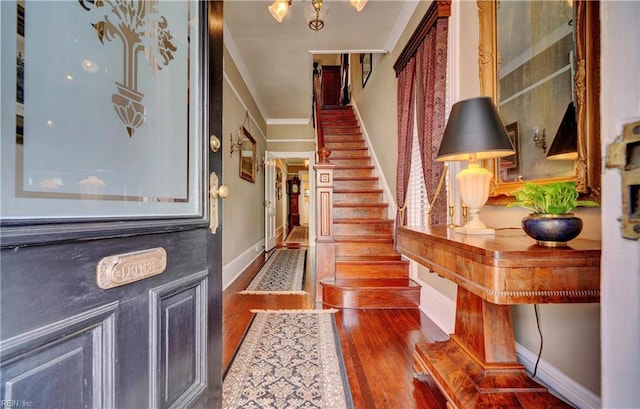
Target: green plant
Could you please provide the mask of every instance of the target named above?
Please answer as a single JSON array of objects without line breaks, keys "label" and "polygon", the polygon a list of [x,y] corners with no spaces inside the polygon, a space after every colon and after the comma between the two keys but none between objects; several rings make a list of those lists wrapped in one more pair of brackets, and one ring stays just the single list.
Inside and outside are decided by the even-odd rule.
[{"label": "green plant", "polygon": [[599,207],[597,202],[585,200],[578,200],[579,195],[575,182],[553,182],[546,184],[541,184],[525,183],[522,189],[514,193],[516,201],[508,204],[507,207],[521,207],[527,209],[536,214],[549,214],[558,215],[571,213],[571,211],[578,207]]}]

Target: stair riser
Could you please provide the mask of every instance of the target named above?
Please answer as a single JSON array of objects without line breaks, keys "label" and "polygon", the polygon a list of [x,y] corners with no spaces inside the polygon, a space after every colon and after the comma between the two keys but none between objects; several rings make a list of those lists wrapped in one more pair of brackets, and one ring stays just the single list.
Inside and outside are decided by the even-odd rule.
[{"label": "stair riser", "polygon": [[360,207],[338,208],[334,207],[333,212],[333,218],[369,218],[373,219],[386,218],[387,216],[387,208],[374,208]]},{"label": "stair riser", "polygon": [[334,189],[374,189],[378,188],[378,180],[341,180],[339,181],[334,181]]},{"label": "stair riser", "polygon": [[345,243],[336,243],[336,256],[359,256],[366,255],[389,254],[394,251],[392,242],[385,243],[365,242],[349,242]]},{"label": "stair riser", "polygon": [[364,148],[365,144],[364,140],[357,140],[353,141],[333,142],[325,142],[325,148],[332,150],[336,150],[352,148]]},{"label": "stair riser", "polygon": [[323,129],[326,127],[330,128],[349,127],[359,127],[359,123],[355,117],[341,117],[335,116],[333,117],[322,118],[322,123]]},{"label": "stair riser", "polygon": [[337,133],[324,133],[324,141],[326,145],[326,143],[345,142],[351,142],[355,140],[358,141],[365,141],[360,133],[354,134],[348,134],[348,135]]},{"label": "stair riser", "polygon": [[346,168],[342,169],[340,168],[335,168],[334,173],[334,177],[341,178],[352,177],[356,178],[361,177],[370,177],[375,176],[374,169],[372,168]]},{"label": "stair riser", "polygon": [[338,166],[370,166],[371,162],[370,158],[365,156],[365,157],[340,158],[329,158],[330,162]]},{"label": "stair riser", "polygon": [[359,151],[367,148],[365,143],[361,136],[355,135],[350,136],[344,135],[325,135],[324,143],[326,147],[333,145],[335,149],[332,149],[332,151],[339,151],[342,146],[335,147],[335,145],[340,144],[344,144],[355,143],[360,144],[354,148],[345,147],[352,150],[347,156],[356,156],[361,155]]},{"label": "stair riser", "polygon": [[393,224],[376,224],[375,222],[367,223],[349,224],[335,223],[334,220],[333,231],[334,236],[350,236],[367,235],[376,234],[380,235],[385,234],[393,234]]},{"label": "stair riser", "polygon": [[322,114],[323,121],[328,120],[326,121],[333,120],[337,121],[346,120],[357,121],[357,119],[355,115],[356,114],[351,111],[352,112],[341,112],[323,111]]},{"label": "stair riser", "polygon": [[415,288],[391,291],[387,289],[351,289],[345,290],[328,286],[323,286],[323,303],[330,306],[338,308],[356,309],[391,308],[418,308],[420,297],[420,290]]},{"label": "stair riser", "polygon": [[356,158],[360,159],[365,158],[371,159],[368,148],[355,148],[353,149],[335,149],[331,150],[331,154],[328,159],[332,162],[336,160],[348,158]]},{"label": "stair riser", "polygon": [[333,126],[323,125],[323,134],[326,135],[331,134],[346,135],[361,134],[361,130],[359,126],[355,125],[344,124],[342,125]]},{"label": "stair riser", "polygon": [[346,264],[336,263],[336,279],[367,278],[408,278],[408,266],[406,263],[388,264],[358,264],[350,263]]},{"label": "stair riser", "polygon": [[346,193],[334,193],[333,198],[335,203],[380,203],[382,200],[382,193],[368,193],[364,192]]}]

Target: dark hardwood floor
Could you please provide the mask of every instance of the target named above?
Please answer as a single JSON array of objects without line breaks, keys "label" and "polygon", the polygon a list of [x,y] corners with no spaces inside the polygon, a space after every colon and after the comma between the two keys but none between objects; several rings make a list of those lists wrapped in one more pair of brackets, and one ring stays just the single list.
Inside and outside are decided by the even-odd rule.
[{"label": "dark hardwood floor", "polygon": [[[384,408],[388,409],[445,408],[446,404],[443,396],[430,378],[419,380],[413,378],[412,355],[416,343],[430,342],[447,339],[446,335],[431,321],[417,309],[378,309],[362,310],[344,309],[335,314],[336,322],[355,408],[360,409]],[[307,271],[305,279],[307,295],[241,295],[237,293],[245,288],[264,263],[263,259],[257,260],[233,283],[223,292],[223,366],[226,370],[232,360],[252,317],[251,309],[299,309],[322,308],[314,303],[313,273],[315,266],[314,258],[311,250],[307,258]]]}]

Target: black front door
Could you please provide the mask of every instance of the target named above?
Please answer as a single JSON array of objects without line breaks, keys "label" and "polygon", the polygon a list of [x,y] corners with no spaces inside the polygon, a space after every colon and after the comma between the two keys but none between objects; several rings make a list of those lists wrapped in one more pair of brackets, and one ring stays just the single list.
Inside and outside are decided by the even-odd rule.
[{"label": "black front door", "polygon": [[178,1],[18,1],[1,1],[2,89],[0,308],[0,390],[3,407],[76,408],[218,407],[221,397],[221,227],[214,207],[220,199],[209,194],[210,173],[221,174],[221,153],[210,150],[209,135],[222,133],[222,2]]}]

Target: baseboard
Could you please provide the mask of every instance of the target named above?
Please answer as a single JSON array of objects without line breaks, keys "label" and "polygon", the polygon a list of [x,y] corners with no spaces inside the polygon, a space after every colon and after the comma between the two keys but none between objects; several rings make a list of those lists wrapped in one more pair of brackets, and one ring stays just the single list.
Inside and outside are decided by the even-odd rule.
[{"label": "baseboard", "polygon": [[397,206],[394,195],[391,191],[383,172],[382,173],[380,163],[378,160],[375,151],[372,147],[371,141],[366,130],[366,128],[358,110],[357,105],[353,99],[351,103],[359,123],[365,142],[370,154],[372,162],[375,167],[377,175],[379,179],[380,187],[384,192],[384,200],[388,205],[388,214],[387,218],[391,219],[395,219],[397,211]]},{"label": "baseboard", "polygon": [[[547,362],[541,359],[538,365],[535,380],[547,387],[560,397],[561,397],[577,407],[583,409],[593,408],[594,409],[602,407],[601,397],[589,389],[580,384]],[[530,351],[516,342],[516,351],[520,363],[522,363],[530,374],[533,372],[537,358],[537,354]]]},{"label": "baseboard", "polygon": [[222,280],[223,290],[233,283],[240,275],[257,257],[261,256],[264,250],[264,241],[260,240],[248,248],[243,252],[224,266],[222,269]]},{"label": "baseboard", "polygon": [[[412,273],[412,279],[421,285],[421,302],[419,307],[421,311],[431,319],[444,333],[449,334],[453,333],[455,328],[455,314],[456,306],[455,301],[450,299],[421,280],[416,273]],[[416,263],[411,260],[413,266]]]}]

